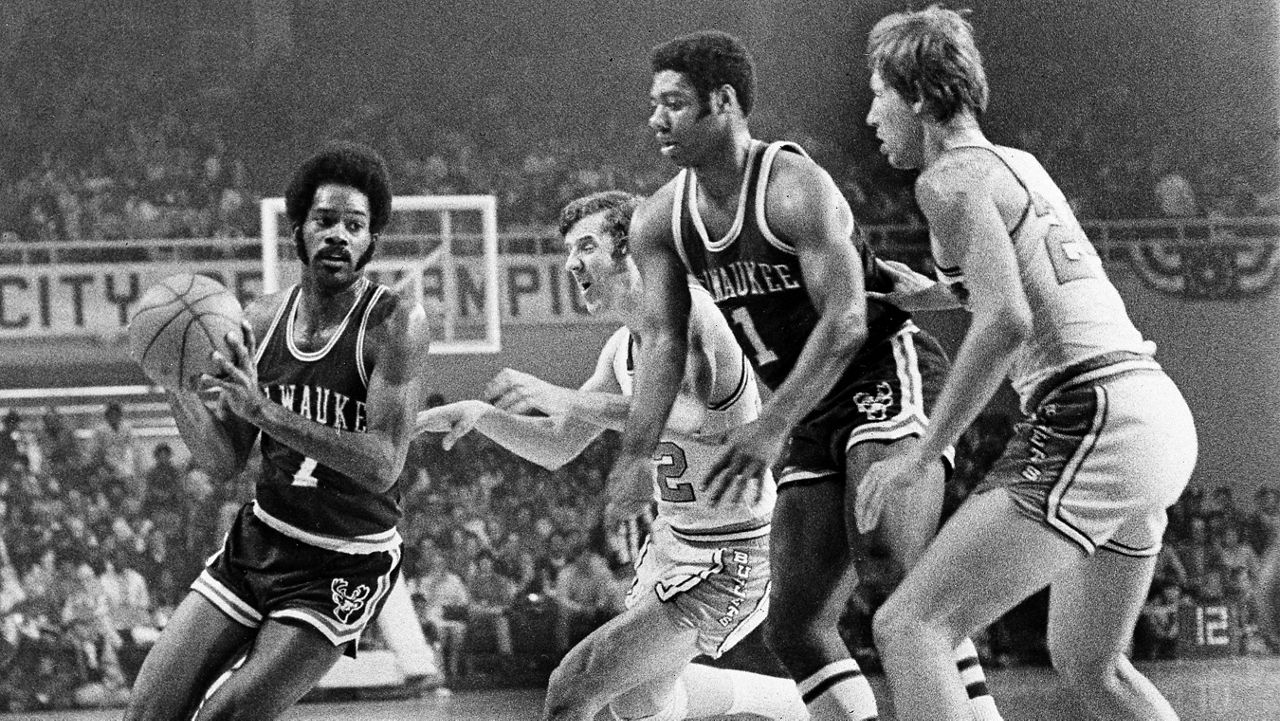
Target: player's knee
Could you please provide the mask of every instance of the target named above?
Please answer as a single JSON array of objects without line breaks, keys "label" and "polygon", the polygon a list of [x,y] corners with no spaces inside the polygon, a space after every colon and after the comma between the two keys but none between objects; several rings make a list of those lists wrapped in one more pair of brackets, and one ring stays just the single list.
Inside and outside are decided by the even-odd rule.
[{"label": "player's knee", "polygon": [[1121,654],[1112,650],[1093,650],[1082,644],[1051,639],[1049,645],[1050,658],[1054,668],[1064,681],[1071,686],[1105,690],[1120,687],[1128,663]]},{"label": "player's knee", "polygon": [[919,630],[922,621],[912,614],[906,604],[902,603],[891,596],[875,613],[872,620],[872,627],[873,637],[877,647],[883,649]]},{"label": "player's knee", "polygon": [[549,678],[544,711],[544,721],[570,721],[575,719],[584,718],[584,709],[589,706],[593,696],[586,684],[594,677],[587,664],[574,654],[570,654],[554,670]]},{"label": "player's knee", "polygon": [[819,615],[797,615],[775,614],[772,609],[763,626],[763,638],[766,645],[783,664],[790,668],[796,665],[806,663],[813,655],[814,651],[822,646],[823,635],[836,633],[836,619],[833,618],[829,624],[823,624]]}]

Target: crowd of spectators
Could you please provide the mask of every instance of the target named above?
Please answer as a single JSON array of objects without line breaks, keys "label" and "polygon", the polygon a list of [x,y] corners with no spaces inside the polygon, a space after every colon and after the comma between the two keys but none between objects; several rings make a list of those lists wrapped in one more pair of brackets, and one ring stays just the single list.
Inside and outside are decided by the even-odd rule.
[{"label": "crowd of spectators", "polygon": [[1222,644],[1235,653],[1280,653],[1280,639],[1268,634],[1258,618],[1258,600],[1256,596],[1262,558],[1280,541],[1280,487],[1265,485],[1257,488],[1248,506],[1237,505],[1231,486],[1219,486],[1206,493],[1200,488],[1191,488],[1170,511],[1170,521],[1158,561],[1148,602],[1143,610],[1135,641],[1135,656],[1151,658],[1176,658],[1192,635],[1182,628],[1183,624],[1199,622],[1184,611],[1198,606],[1217,608]]},{"label": "crowd of spectators", "polygon": [[147,459],[147,445],[137,436],[119,404],[110,403],[92,428],[72,429],[56,408],[48,408],[37,421],[9,412],[0,431],[0,709],[18,710],[120,702],[145,653],[219,538],[220,509],[226,501],[204,472],[175,467],[171,445],[156,443]]},{"label": "crowd of spectators", "polygon": [[[121,703],[148,648],[228,527],[236,508],[252,494],[249,477],[215,483],[203,472],[180,462],[169,441],[140,438],[118,404],[111,403],[91,427],[73,428],[55,407],[38,416],[10,412],[0,420],[0,711]],[[578,640],[622,610],[641,527],[608,534],[601,527],[603,483],[615,450],[616,434],[606,433],[576,459],[553,472],[525,462],[478,434],[467,435],[447,454],[430,434],[415,441],[403,479],[405,556],[404,579],[426,637],[438,649],[445,684],[496,682],[513,667],[548,669]],[[1167,539],[1135,638],[1136,657],[1176,657],[1191,641],[1178,627],[1183,607],[1227,605],[1233,653],[1271,653],[1280,646],[1258,630],[1252,596],[1263,552],[1280,537],[1280,489],[1261,486],[1247,511],[1237,506],[1228,485],[1208,492],[1193,487],[1171,511]],[[869,619],[901,576],[886,555],[873,547],[859,566],[860,583],[840,627],[852,652],[872,669],[876,664]],[[988,665],[1045,662],[1044,598],[1033,598],[976,639]],[[1000,453],[1012,430],[1008,417],[984,415],[962,441],[944,512],[952,511]]]},{"label": "crowd of spectators", "polygon": [[[6,150],[0,186],[0,236],[10,241],[117,240],[152,238],[252,237],[258,233],[257,201],[280,192],[279,168],[232,119],[212,117],[200,110],[148,106],[149,84],[97,78],[96,83],[111,83],[114,112],[85,113],[17,136],[41,139],[38,149]],[[409,107],[361,107],[319,131],[327,137],[352,137],[377,147],[391,164],[398,194],[496,194],[500,217],[506,226],[546,226],[567,200],[594,191],[613,188],[643,193],[657,189],[673,172],[657,155],[642,125],[611,122],[558,137],[523,121],[525,117],[500,96],[478,99],[481,121],[431,127]],[[1246,142],[1233,135],[1207,142],[1195,129],[1172,125],[1154,130],[1150,123],[1127,120],[1123,91],[1117,100],[1077,106],[1072,115],[1046,126],[1026,125],[1006,134],[997,125],[991,133],[996,140],[1034,152],[1055,175],[1082,219],[1229,217],[1280,213],[1280,178],[1276,174],[1276,136]],[[815,134],[790,117],[753,118],[761,137],[782,137],[802,143],[832,174],[864,225],[917,224],[920,220],[909,175],[889,169],[873,149],[842,147],[832,127]]]}]

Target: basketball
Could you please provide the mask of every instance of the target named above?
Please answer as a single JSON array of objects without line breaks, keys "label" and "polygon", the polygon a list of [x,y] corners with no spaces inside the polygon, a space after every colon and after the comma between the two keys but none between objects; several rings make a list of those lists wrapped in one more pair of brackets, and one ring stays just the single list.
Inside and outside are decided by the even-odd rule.
[{"label": "basketball", "polygon": [[128,330],[130,354],[150,381],[170,390],[199,390],[199,378],[202,373],[218,374],[222,369],[210,357],[215,349],[230,357],[225,335],[232,331],[240,332],[243,309],[233,294],[219,282],[202,275],[178,274],[164,279],[146,291],[131,319]]}]

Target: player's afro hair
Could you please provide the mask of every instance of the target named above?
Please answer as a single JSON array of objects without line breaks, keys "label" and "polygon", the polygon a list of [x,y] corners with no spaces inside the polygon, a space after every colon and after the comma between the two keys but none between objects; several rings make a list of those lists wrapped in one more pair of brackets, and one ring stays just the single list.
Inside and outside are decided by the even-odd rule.
[{"label": "player's afro hair", "polygon": [[[370,232],[375,235],[381,232],[389,220],[392,195],[388,170],[385,162],[379,154],[371,148],[354,142],[336,141],[327,144],[300,165],[293,175],[285,194],[286,214],[292,227],[301,228],[314,201],[316,189],[325,184],[337,184],[352,187],[367,196],[370,207]],[[305,252],[301,245],[301,234],[295,234],[299,255],[305,261]]]},{"label": "player's afro hair", "polygon": [[573,200],[561,210],[559,218],[559,232],[563,238],[578,222],[587,217],[605,211],[604,230],[609,233],[615,242],[615,250],[617,241],[628,236],[632,217],[642,198],[623,191],[610,190],[596,193]]},{"label": "player's afro hair", "polygon": [[704,103],[708,101],[712,91],[725,85],[733,87],[744,116],[749,115],[754,104],[756,85],[754,61],[742,41],[723,31],[699,31],[672,39],[654,48],[651,58],[651,69],[654,74],[668,69],[685,75]]}]

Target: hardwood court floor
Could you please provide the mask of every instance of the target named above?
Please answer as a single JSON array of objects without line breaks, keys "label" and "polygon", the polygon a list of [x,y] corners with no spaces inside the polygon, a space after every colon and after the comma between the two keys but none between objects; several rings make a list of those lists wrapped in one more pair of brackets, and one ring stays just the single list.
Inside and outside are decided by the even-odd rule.
[{"label": "hardwood court floor", "polygon": [[[1280,718],[1280,657],[1146,663],[1140,666],[1172,702],[1184,721],[1275,721]],[[537,721],[544,693],[539,689],[518,689],[514,690],[460,691],[444,698],[428,692],[423,698],[389,701],[302,703],[283,716],[290,721],[410,721]],[[1061,689],[1050,671],[1041,668],[993,669],[989,682],[1007,721],[1078,721],[1084,717],[1074,702]],[[0,715],[1,721],[97,721],[120,718],[120,710],[89,711]],[[882,721],[896,720],[885,701],[883,677],[870,677],[882,704]]]}]

